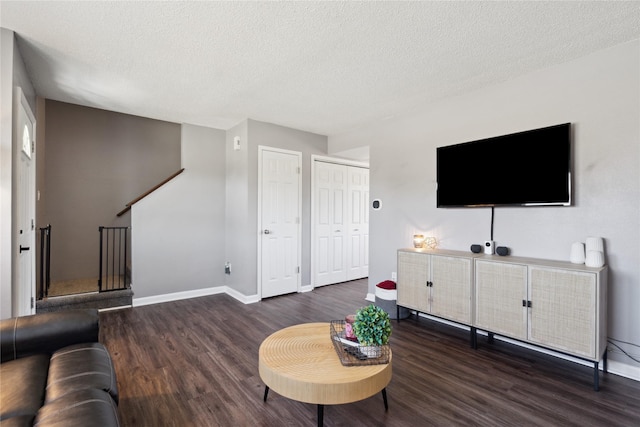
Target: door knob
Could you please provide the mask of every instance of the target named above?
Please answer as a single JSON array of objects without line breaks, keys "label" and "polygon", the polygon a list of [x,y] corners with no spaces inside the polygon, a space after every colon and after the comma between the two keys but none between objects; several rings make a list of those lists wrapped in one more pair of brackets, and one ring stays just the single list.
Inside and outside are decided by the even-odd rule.
[{"label": "door knob", "polygon": [[264,230],[264,234],[269,234],[272,232],[270,230],[266,229]]},{"label": "door knob", "polygon": [[22,253],[23,251],[27,251],[30,250],[30,247],[23,247],[21,244],[19,247],[19,252]]}]

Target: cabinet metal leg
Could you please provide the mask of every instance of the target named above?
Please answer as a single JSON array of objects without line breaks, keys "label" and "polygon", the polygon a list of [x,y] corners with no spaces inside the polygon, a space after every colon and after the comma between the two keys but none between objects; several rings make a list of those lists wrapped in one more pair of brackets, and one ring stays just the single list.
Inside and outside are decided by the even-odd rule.
[{"label": "cabinet metal leg", "polygon": [[322,427],[323,425],[323,413],[324,405],[320,404],[318,404],[318,405],[317,411],[318,427]]},{"label": "cabinet metal leg", "polygon": [[488,342],[489,344],[493,344],[494,340],[494,333],[490,332],[488,332]]},{"label": "cabinet metal leg", "polygon": [[[595,362],[594,363],[594,389],[595,391],[599,391],[599,362],[597,361]],[[605,349],[602,360],[603,362],[603,373],[607,373],[608,372],[607,363],[607,350]]]},{"label": "cabinet metal leg", "polygon": [[269,391],[269,387],[267,386],[265,386],[265,389],[263,401],[266,402],[267,400],[268,393]]},{"label": "cabinet metal leg", "polygon": [[385,409],[385,412],[389,411],[388,410],[388,403],[386,391],[386,388],[383,388],[382,391],[383,400]]},{"label": "cabinet metal leg", "polygon": [[477,330],[475,327],[471,327],[470,330],[470,344],[471,348],[476,349],[477,349]]}]

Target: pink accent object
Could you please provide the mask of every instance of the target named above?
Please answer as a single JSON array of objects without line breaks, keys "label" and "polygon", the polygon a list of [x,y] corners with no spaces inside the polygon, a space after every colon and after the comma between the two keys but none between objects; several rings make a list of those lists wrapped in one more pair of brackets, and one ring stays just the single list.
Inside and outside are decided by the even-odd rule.
[{"label": "pink accent object", "polygon": [[350,339],[355,338],[355,336],[353,332],[352,325],[349,323],[345,323],[345,334],[346,338]]},{"label": "pink accent object", "polygon": [[353,314],[349,315],[348,314],[345,318],[345,322],[349,324],[351,324],[355,322],[355,317],[357,317]]}]

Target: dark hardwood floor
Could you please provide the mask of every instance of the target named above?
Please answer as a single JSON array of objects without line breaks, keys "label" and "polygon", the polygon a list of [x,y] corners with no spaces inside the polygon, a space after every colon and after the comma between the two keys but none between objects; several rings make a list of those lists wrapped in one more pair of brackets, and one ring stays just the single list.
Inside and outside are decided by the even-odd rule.
[{"label": "dark hardwood floor", "polygon": [[[258,375],[258,348],[263,339],[278,329],[300,323],[340,319],[368,303],[364,298],[367,291],[366,279],[319,288],[309,293],[285,295],[246,306],[225,294],[101,313],[101,338],[112,354],[118,378],[120,397],[119,410],[123,426],[316,426],[316,406],[285,399],[272,391],[267,402],[263,402],[264,385]],[[388,387],[389,411],[385,412],[381,395],[350,404],[324,407],[324,426],[640,426],[640,383],[611,374],[601,374],[600,392],[593,391],[591,368],[498,341],[490,345],[480,336],[478,350],[470,349],[468,331],[413,316],[400,322],[392,321],[393,378]]]}]

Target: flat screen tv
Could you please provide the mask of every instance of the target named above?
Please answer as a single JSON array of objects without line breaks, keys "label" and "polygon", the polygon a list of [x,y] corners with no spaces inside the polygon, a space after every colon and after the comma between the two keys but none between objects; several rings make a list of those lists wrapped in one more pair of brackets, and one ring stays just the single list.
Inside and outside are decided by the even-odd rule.
[{"label": "flat screen tv", "polygon": [[570,122],[548,127],[437,148],[437,207],[528,206],[571,206],[571,157]]}]

